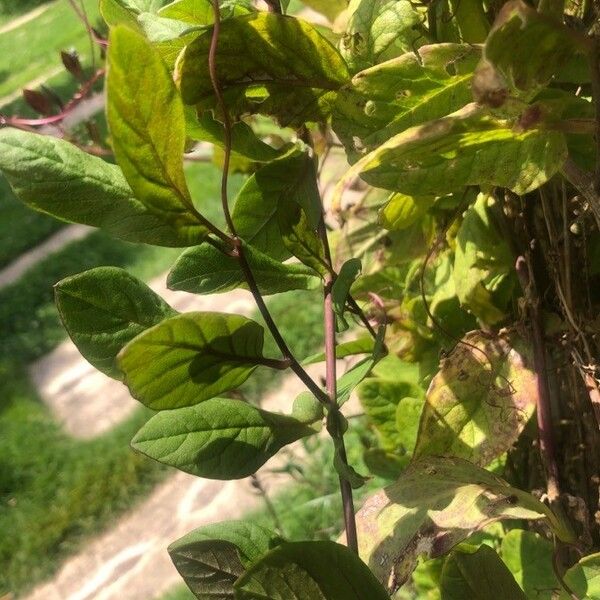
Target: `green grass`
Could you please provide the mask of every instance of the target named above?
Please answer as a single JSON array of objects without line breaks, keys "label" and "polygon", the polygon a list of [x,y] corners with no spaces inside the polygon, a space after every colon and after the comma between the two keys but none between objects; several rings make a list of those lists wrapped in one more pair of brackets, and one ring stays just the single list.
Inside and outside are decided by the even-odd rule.
[{"label": "green grass", "polygon": [[0,176],[0,268],[5,266],[29,248],[33,247],[65,225],[61,222],[31,210],[20,203],[14,196],[5,179]]},{"label": "green grass", "polygon": [[[79,52],[84,64],[89,63],[90,53],[90,43],[85,28],[66,0],[55,0],[57,1],[38,17],[11,31],[0,35],[0,97],[6,96],[25,86],[33,80],[42,77],[61,65],[59,55],[59,51],[74,48]],[[98,4],[97,0],[83,0],[91,22],[94,23],[99,19]]]},{"label": "green grass", "polygon": [[[88,535],[97,531],[147,492],[165,471],[157,464],[131,452],[128,447],[131,437],[150,413],[142,408],[117,428],[92,441],[75,440],[64,435],[26,380],[24,373],[14,372],[7,365],[0,373],[0,531],[11,531],[10,536],[0,536],[0,595],[4,592],[20,593],[54,572],[63,558],[78,548]],[[303,320],[289,319],[296,307],[307,300],[305,291],[273,297],[270,302],[271,310],[287,340],[302,338],[307,327],[317,327],[321,317],[317,302],[309,302]],[[294,498],[281,500],[282,507],[291,502],[300,512],[305,498],[314,498],[313,488],[319,496],[332,485],[332,477],[323,478],[322,469],[315,464]],[[309,506],[300,518],[313,531],[325,532],[328,515],[316,515]],[[287,509],[281,513],[285,531],[296,536],[304,534],[287,523],[292,521]],[[272,389],[280,379],[278,374],[261,382],[263,394]],[[320,347],[320,337],[314,337],[305,345],[310,353]],[[319,451],[312,449],[311,454],[320,462]],[[331,463],[330,455],[325,460]]]}]

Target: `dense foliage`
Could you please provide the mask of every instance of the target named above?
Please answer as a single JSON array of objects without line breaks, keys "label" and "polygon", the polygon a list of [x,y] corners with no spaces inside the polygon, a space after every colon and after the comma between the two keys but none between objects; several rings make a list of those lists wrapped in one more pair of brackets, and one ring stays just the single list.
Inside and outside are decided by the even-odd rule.
[{"label": "dense foliage", "polygon": [[[157,413],[134,435],[132,447],[158,461],[201,477],[232,480],[253,474],[285,446],[325,430],[332,440],[334,466],[339,475],[346,534],[338,541],[287,541],[260,525],[222,522],[198,529],[170,545],[171,559],[196,597],[357,600],[406,597],[407,589],[424,598],[600,598],[600,393],[598,371],[600,224],[600,44],[595,36],[600,16],[593,3],[568,1],[398,0],[307,1],[332,27],[282,14],[287,4],[272,0],[264,12],[245,2],[193,0],[101,0],[101,11],[108,26],[107,117],[116,166],[66,141],[12,128],[0,130],[0,167],[18,197],[29,206],[62,219],[96,226],[126,241],[185,249],[168,274],[169,287],[205,295],[244,288],[252,292],[266,326],[242,316],[211,312],[178,314],[141,281],[117,267],[95,268],[57,283],[56,300],[66,330],[87,360],[107,375],[124,381],[134,397]],[[291,352],[263,298],[271,294],[323,289],[325,353],[300,358]],[[222,221],[207,216],[187,186],[182,159],[197,142],[213,144],[223,168]],[[391,480],[354,515],[352,493],[370,477],[348,463],[344,439],[348,424],[342,409],[355,389],[376,438],[365,438],[364,461],[371,473]],[[283,415],[267,411],[233,393],[260,368],[293,372],[307,387]],[[349,165],[326,204],[319,186],[319,174],[343,155]],[[250,174],[230,209],[227,182],[232,169]],[[325,386],[311,377],[304,367],[311,362],[325,362]],[[336,357],[362,356],[346,373],[336,376]],[[265,352],[265,334],[273,338],[279,353]]]}]

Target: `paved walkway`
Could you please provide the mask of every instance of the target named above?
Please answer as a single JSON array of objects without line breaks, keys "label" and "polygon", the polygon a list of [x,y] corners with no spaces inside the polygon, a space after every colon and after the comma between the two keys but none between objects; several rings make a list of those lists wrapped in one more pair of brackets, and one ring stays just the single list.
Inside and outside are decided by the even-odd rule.
[{"label": "paved walkway", "polygon": [[[227,482],[201,479],[176,471],[168,480],[159,485],[145,501],[135,507],[108,531],[86,545],[80,553],[67,560],[53,580],[36,588],[25,600],[156,600],[181,580],[171,562],[166,549],[171,542],[191,530],[204,524],[239,518],[262,503],[252,490],[248,479]],[[297,378],[292,375],[285,378],[277,390],[269,395],[262,404],[263,408],[274,411],[289,410],[292,399],[305,388]],[[259,471],[261,481],[271,493],[290,481],[288,476],[269,472],[276,466],[282,464],[286,457],[278,456]],[[316,378],[321,372],[322,366],[314,365],[308,371]],[[289,450],[298,457],[303,446],[295,443]]]}]

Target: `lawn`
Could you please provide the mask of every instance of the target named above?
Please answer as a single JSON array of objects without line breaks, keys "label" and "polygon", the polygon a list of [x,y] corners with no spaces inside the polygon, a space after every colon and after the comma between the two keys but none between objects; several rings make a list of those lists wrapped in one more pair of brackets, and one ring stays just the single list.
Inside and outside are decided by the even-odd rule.
[{"label": "lawn", "polygon": [[[59,51],[74,48],[79,52],[85,65],[90,60],[90,44],[84,26],[66,0],[57,0],[38,17],[13,30],[0,35],[0,98],[7,96],[31,82],[48,74],[61,66]],[[98,0],[82,0],[91,22],[95,24],[99,20]],[[15,52],[16,47],[19,51]]]}]

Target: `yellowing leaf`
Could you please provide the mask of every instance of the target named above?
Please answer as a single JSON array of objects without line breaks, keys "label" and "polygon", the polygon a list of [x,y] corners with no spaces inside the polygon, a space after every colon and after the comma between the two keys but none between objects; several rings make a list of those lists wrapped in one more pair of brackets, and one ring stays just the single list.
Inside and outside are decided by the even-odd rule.
[{"label": "yellowing leaf", "polygon": [[536,378],[531,366],[532,359],[529,348],[516,334],[488,335],[479,331],[473,331],[466,335],[448,356],[442,360],[440,371],[434,377],[428,389],[415,448],[415,456],[434,455],[451,455],[466,459],[483,467],[508,450],[517,439],[534,411],[537,395]]}]

